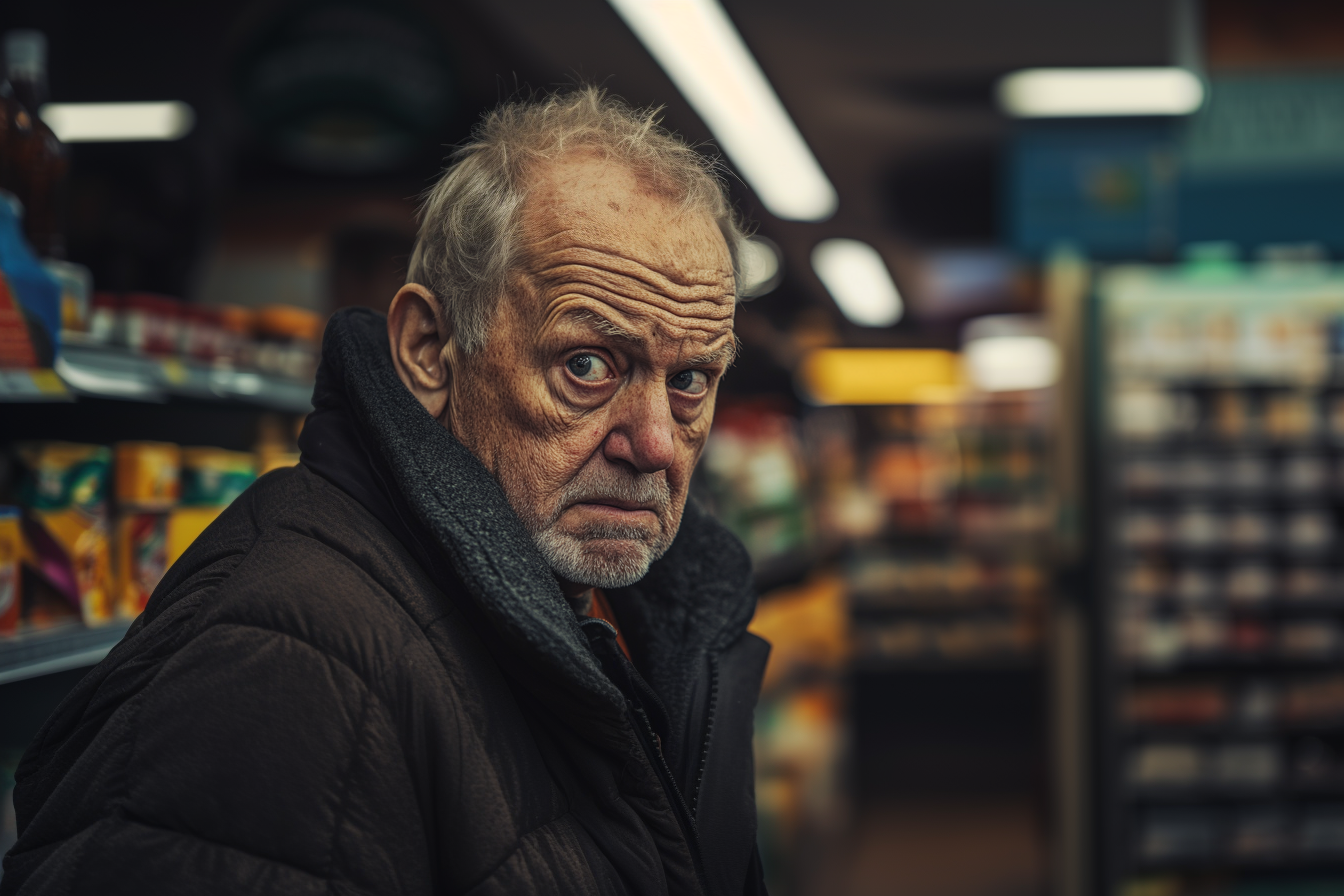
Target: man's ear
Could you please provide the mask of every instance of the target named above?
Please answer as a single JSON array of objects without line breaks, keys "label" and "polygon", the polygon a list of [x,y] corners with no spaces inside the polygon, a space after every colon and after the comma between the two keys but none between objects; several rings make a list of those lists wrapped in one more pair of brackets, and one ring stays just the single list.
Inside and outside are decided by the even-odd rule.
[{"label": "man's ear", "polygon": [[442,324],[440,301],[427,288],[410,282],[401,288],[391,302],[388,313],[388,333],[392,359],[400,379],[407,388],[436,419],[446,420],[451,373],[448,362],[452,351],[452,335]]}]

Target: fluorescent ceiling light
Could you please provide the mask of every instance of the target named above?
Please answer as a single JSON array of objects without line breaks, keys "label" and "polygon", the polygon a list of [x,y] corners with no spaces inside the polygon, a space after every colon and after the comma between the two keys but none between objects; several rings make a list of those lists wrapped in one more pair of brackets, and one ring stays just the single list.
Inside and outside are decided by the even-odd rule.
[{"label": "fluorescent ceiling light", "polygon": [[61,142],[170,141],[180,139],[191,131],[195,117],[191,107],[180,101],[154,102],[84,103],[47,103],[40,108],[40,115]]},{"label": "fluorescent ceiling light", "polygon": [[1053,385],[1058,377],[1060,363],[1057,349],[1053,342],[1041,336],[1022,335],[1010,336],[1005,335],[976,339],[966,344],[962,350],[968,380],[978,389],[989,392],[1041,389]]},{"label": "fluorescent ceiling light", "polygon": [[791,220],[822,220],[833,215],[838,203],[837,194],[718,0],[610,0],[612,5],[708,126],[739,172],[774,216]]},{"label": "fluorescent ceiling light", "polygon": [[814,270],[845,316],[854,323],[864,326],[883,327],[896,323],[904,313],[901,297],[882,258],[873,247],[857,239],[825,239],[814,248],[811,259]]},{"label": "fluorescent ceiling light", "polygon": [[958,400],[964,395],[961,366],[957,354],[946,350],[924,349],[833,349],[812,350],[803,358],[798,371],[798,383],[806,398],[817,405],[874,405],[944,403]]},{"label": "fluorescent ceiling light", "polygon": [[1191,114],[1203,104],[1205,93],[1203,82],[1194,73],[1182,68],[1088,68],[1028,69],[1005,76],[997,85],[998,102],[1005,113],[1021,118],[1184,115]]},{"label": "fluorescent ceiling light", "polygon": [[774,242],[761,236],[754,236],[742,241],[739,252],[739,265],[742,282],[740,292],[744,298],[749,299],[765,295],[777,287],[782,278],[782,252]]}]

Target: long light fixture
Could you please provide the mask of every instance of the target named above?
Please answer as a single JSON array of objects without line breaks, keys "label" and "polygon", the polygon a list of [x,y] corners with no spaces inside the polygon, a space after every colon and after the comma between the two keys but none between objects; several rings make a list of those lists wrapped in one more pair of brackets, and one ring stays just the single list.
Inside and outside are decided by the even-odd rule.
[{"label": "long light fixture", "polygon": [[959,356],[951,351],[931,349],[862,349],[828,348],[813,350],[804,356],[797,373],[799,389],[810,402],[821,405],[868,405],[944,403],[957,401],[964,396],[963,372]]},{"label": "long light fixture", "polygon": [[1057,346],[1045,334],[1044,322],[1037,315],[1001,314],[981,317],[968,322],[962,329],[962,357],[967,379],[977,389],[987,392],[1033,390],[1049,387],[1057,382],[1060,371],[1060,356]]},{"label": "long light fixture", "polygon": [[191,106],[179,101],[153,102],[79,103],[47,103],[38,112],[60,141],[65,143],[88,142],[170,141],[185,137],[194,127],[195,116]]},{"label": "long light fixture", "polygon": [[902,299],[882,257],[871,245],[854,239],[833,238],[822,241],[813,250],[811,259],[814,271],[846,317],[856,324],[872,327],[890,326],[898,321],[903,313]]},{"label": "long light fixture", "polygon": [[1190,114],[1199,109],[1205,98],[1205,88],[1199,77],[1187,69],[1174,67],[1130,68],[1043,68],[1022,70],[1006,76],[997,83],[997,95],[1000,107],[1006,114],[1021,118],[1134,116],[1173,116]]},{"label": "long light fixture", "polygon": [[718,0],[610,0],[611,4],[705,122],[740,173],[772,214],[782,219],[814,221],[830,218],[838,206],[838,195]]}]

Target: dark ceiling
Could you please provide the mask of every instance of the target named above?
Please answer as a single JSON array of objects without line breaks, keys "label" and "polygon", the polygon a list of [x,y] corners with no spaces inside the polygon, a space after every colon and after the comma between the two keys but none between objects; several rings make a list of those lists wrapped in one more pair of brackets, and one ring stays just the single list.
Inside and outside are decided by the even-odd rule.
[{"label": "dark ceiling", "polygon": [[[458,100],[420,152],[389,173],[353,176],[300,172],[264,151],[230,81],[242,53],[280,14],[312,3],[152,2],[111,4],[92,0],[11,0],[0,12],[0,28],[37,27],[49,34],[52,99],[71,101],[181,98],[199,111],[198,129],[180,144],[75,146],[75,172],[84,179],[72,228],[102,281],[126,288],[181,289],[223,213],[237,197],[260,192],[302,197],[306,191],[389,190],[409,200],[435,175],[446,145],[461,140],[480,111],[525,87],[544,88],[581,78],[600,82],[635,103],[666,105],[666,123],[696,142],[710,142],[710,135],[605,0],[408,0],[400,5],[434,33],[453,72]],[[1173,57],[1171,0],[1132,0],[1124,4],[1054,0],[942,0],[938,3],[882,3],[857,0],[725,0],[725,6],[840,193],[840,211],[822,223],[785,223],[764,213],[740,184],[737,198],[761,230],[784,248],[789,276],[776,301],[779,307],[831,306],[805,264],[812,245],[829,235],[864,238],[885,254],[899,282],[918,253],[928,246],[990,244],[998,237],[998,158],[1010,126],[991,105],[991,85],[1001,73],[1028,66],[1165,64]],[[894,338],[920,323],[911,321],[895,327]]]}]

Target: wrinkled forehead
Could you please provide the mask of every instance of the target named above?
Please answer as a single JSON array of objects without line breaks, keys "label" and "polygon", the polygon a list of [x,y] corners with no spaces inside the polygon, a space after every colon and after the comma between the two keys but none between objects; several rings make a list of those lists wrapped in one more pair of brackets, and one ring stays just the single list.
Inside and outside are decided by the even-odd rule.
[{"label": "wrinkled forehead", "polygon": [[600,266],[603,256],[622,267],[645,268],[650,274],[691,288],[715,287],[716,301],[733,304],[733,266],[724,236],[712,216],[699,209],[684,208],[680,198],[655,179],[641,175],[624,164],[583,152],[540,166],[531,173],[527,198],[522,211],[522,235],[527,261],[535,270],[588,257]]}]

